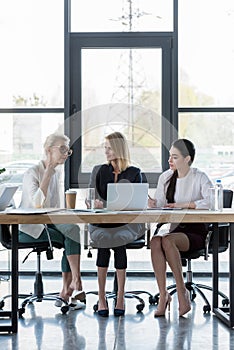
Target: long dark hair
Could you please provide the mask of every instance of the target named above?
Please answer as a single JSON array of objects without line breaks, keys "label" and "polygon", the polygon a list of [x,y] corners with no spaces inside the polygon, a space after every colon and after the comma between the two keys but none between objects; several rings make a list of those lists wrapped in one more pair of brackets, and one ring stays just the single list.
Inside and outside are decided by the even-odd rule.
[{"label": "long dark hair", "polygon": [[[190,156],[191,160],[190,159],[189,165],[191,165],[194,159],[195,155],[195,148],[192,142],[186,139],[178,139],[172,143],[171,147],[174,147],[179,150],[179,151],[182,155],[184,158],[188,156]],[[176,169],[173,174],[169,180],[169,184],[167,189],[166,196],[168,203],[174,203],[174,197],[178,175],[178,171]]]}]

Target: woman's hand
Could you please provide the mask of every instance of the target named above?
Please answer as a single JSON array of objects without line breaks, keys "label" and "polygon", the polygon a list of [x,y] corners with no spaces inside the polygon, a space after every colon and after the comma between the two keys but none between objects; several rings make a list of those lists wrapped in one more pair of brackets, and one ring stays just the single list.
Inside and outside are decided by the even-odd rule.
[{"label": "woman's hand", "polygon": [[94,208],[97,209],[103,209],[103,202],[98,199],[95,199],[94,204]]},{"label": "woman's hand", "polygon": [[55,172],[55,168],[58,164],[58,163],[54,161],[50,150],[48,150],[46,162],[46,171],[53,174]]},{"label": "woman's hand", "polygon": [[165,208],[166,207],[171,208],[176,208],[191,209],[195,209],[196,207],[194,202],[187,202],[185,203],[170,203],[166,204]]},{"label": "woman's hand", "polygon": [[[97,199],[95,199],[94,204],[94,208],[97,209],[103,209],[103,202]],[[89,202],[87,198],[85,199],[85,203],[88,209],[92,208],[91,207]]]},{"label": "woman's hand", "polygon": [[95,199],[94,204],[94,208],[97,209],[103,209],[103,202],[98,199]]},{"label": "woman's hand", "polygon": [[156,200],[151,197],[148,195],[148,207],[151,208],[155,208],[156,206]]}]

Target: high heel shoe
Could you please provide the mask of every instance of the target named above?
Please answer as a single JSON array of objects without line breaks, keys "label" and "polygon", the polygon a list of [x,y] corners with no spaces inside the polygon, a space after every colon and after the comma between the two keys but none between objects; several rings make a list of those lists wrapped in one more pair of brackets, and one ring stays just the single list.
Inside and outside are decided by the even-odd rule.
[{"label": "high heel shoe", "polygon": [[98,315],[102,317],[108,317],[109,315],[109,311],[107,299],[106,300],[106,304],[107,308],[105,309],[98,310]]},{"label": "high heel shoe", "polygon": [[78,290],[73,290],[71,297],[73,299],[80,300],[78,301],[85,302],[86,299],[86,295],[84,291]]},{"label": "high heel shoe", "polygon": [[118,316],[124,316],[125,312],[125,309],[120,309],[114,308],[114,316],[120,317]]},{"label": "high heel shoe", "polygon": [[165,316],[166,309],[168,308],[168,312],[170,312],[170,305],[172,298],[170,294],[171,293],[168,293],[167,298],[165,303],[164,308],[163,307],[160,311],[159,307],[155,312],[154,315],[155,319],[156,317]]},{"label": "high heel shoe", "polygon": [[117,302],[117,298],[115,301],[114,316],[120,317],[118,316],[124,316],[125,312],[125,309],[123,308],[124,309],[116,308]]},{"label": "high heel shoe", "polygon": [[77,310],[84,309],[86,306],[86,300],[83,302],[80,301],[73,298],[72,299],[71,297],[69,306],[70,310]]},{"label": "high heel shoe", "polygon": [[181,308],[181,303],[180,301],[179,311],[179,315],[180,317],[184,315],[191,310],[191,308],[190,295],[188,290],[186,290],[185,296],[185,300],[182,307]]}]

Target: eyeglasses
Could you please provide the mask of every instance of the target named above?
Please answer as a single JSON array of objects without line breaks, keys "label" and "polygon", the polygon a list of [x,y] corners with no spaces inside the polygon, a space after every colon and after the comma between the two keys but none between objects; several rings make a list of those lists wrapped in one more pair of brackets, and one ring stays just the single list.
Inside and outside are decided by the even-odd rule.
[{"label": "eyeglasses", "polygon": [[68,154],[66,155],[71,156],[73,152],[73,150],[68,148],[68,147],[62,145],[60,146],[51,146],[57,148],[58,148],[61,154],[63,155]]}]

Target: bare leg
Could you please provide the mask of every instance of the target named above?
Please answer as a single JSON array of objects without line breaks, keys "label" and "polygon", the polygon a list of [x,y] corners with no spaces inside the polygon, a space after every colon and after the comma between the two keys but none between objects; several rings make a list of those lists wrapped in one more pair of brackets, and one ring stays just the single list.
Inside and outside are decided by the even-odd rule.
[{"label": "bare leg", "polygon": [[166,259],[164,253],[162,249],[162,237],[154,237],[151,241],[151,255],[152,263],[159,290],[160,296],[159,303],[157,309],[155,313],[155,316],[161,316],[165,314],[165,310],[168,304],[171,300],[171,298],[167,290],[166,285]]},{"label": "bare leg", "polygon": [[70,285],[72,280],[72,273],[70,272],[62,272],[63,283],[63,287],[61,292],[60,293],[60,297],[67,301],[68,300],[70,295],[71,295]]},{"label": "bare leg", "polygon": [[125,288],[126,274],[126,269],[118,269],[116,270],[117,276],[118,290],[117,299],[116,308],[124,310],[124,292]]},{"label": "bare leg", "polygon": [[103,310],[107,309],[106,299],[106,295],[105,291],[106,283],[107,272],[108,268],[106,267],[98,267],[98,279],[99,293],[99,297],[98,310]]},{"label": "bare leg", "polygon": [[176,283],[178,297],[179,305],[179,310],[180,316],[186,313],[191,309],[189,297],[184,281],[183,276],[181,260],[180,251],[187,251],[189,248],[189,242],[188,238],[185,234],[181,233],[174,233],[176,234],[171,234],[162,238],[162,246],[165,253],[166,259],[173,273]]},{"label": "bare leg", "polygon": [[70,288],[71,294],[73,290],[77,290],[80,291],[82,290],[82,286],[80,270],[80,256],[79,254],[75,254],[73,255],[68,255],[67,258],[71,269],[72,279],[70,284]]}]

